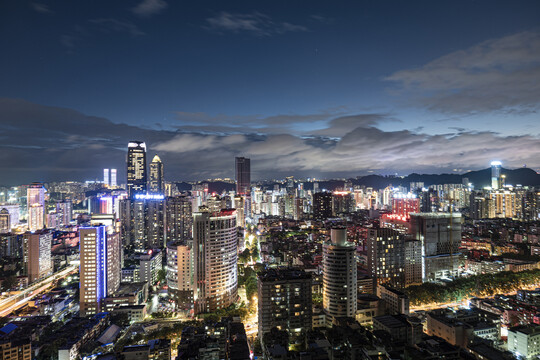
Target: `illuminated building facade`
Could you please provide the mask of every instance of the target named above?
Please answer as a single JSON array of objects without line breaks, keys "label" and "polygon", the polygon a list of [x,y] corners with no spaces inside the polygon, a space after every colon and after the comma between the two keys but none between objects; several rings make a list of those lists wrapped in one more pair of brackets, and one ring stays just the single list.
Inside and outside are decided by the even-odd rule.
[{"label": "illuminated building facade", "polygon": [[146,158],[146,146],[144,142],[136,141],[132,141],[128,143],[127,164],[127,186],[128,198],[133,199],[136,194],[145,194],[147,190],[147,181]]},{"label": "illuminated building facade", "polygon": [[166,241],[165,230],[165,197],[160,194],[136,194],[132,200],[128,199],[120,201],[120,215],[122,231],[122,241],[123,245],[134,249],[160,249],[165,248]]},{"label": "illuminated building facade", "polygon": [[250,160],[249,158],[240,157],[236,157],[235,160],[236,187],[236,193],[240,195],[249,195],[250,191],[251,183]]},{"label": "illuminated building facade", "polygon": [[42,183],[32,183],[27,189],[27,203],[28,216],[27,218],[28,228],[30,231],[41,230],[44,226],[44,220],[45,198],[45,189]]},{"label": "illuminated building facade", "polygon": [[356,248],[354,244],[347,241],[347,233],[345,228],[335,228],[331,230],[331,239],[323,244],[323,307],[326,314],[326,325],[331,327],[334,318],[345,317],[354,317],[357,309],[357,266],[355,256]]},{"label": "illuminated building facade", "polygon": [[178,241],[170,242],[167,246],[167,278],[168,292],[175,303],[176,307],[185,310],[193,309],[195,284],[194,279],[194,260],[193,243],[191,239],[183,242]]},{"label": "illuminated building facade", "polygon": [[373,228],[368,231],[367,243],[368,267],[371,276],[374,280],[375,285],[380,285],[385,284],[397,288],[403,288],[405,285],[405,234],[389,228]]},{"label": "illuminated building facade", "polygon": [[279,269],[269,268],[258,274],[258,331],[261,338],[273,328],[277,327],[281,330],[287,331],[290,336],[289,342],[294,342],[298,340],[304,340],[306,334],[312,327],[312,279],[311,275],[302,270],[292,269]]},{"label": "illuminated building facade", "polygon": [[121,273],[121,247],[119,235],[111,226],[99,225],[90,227],[82,227],[79,229],[80,233],[80,315],[85,316],[100,313],[102,310],[102,300],[116,291],[120,285]]},{"label": "illuminated building facade", "polygon": [[184,241],[182,240],[192,239],[192,228],[193,224],[192,209],[192,199],[187,196],[176,196],[174,197],[168,197],[166,203],[166,237],[168,242]]},{"label": "illuminated building facade", "polygon": [[152,161],[149,166],[149,193],[164,194],[164,177],[163,164],[161,160],[158,155],[155,155]]},{"label": "illuminated building facade", "polygon": [[28,277],[29,283],[32,283],[53,273],[53,265],[51,255],[51,249],[53,237],[52,233],[45,230],[41,230],[33,233],[25,233],[23,237],[23,260]]},{"label": "illuminated building facade", "polygon": [[403,217],[408,218],[410,213],[418,213],[420,210],[420,202],[418,198],[408,197],[394,197],[392,200],[392,213]]},{"label": "illuminated building facade", "polygon": [[313,194],[313,218],[316,220],[324,220],[332,217],[332,194],[328,192],[321,192]]},{"label": "illuminated building facade", "polygon": [[499,161],[492,161],[491,164],[491,188],[493,189],[497,189],[501,188],[501,169],[502,163]]},{"label": "illuminated building facade", "polygon": [[109,186],[110,184],[110,169],[106,168],[104,169],[103,170],[103,183],[105,186]]},{"label": "illuminated building facade", "polygon": [[110,172],[110,187],[115,188],[117,187],[117,169],[111,169]]},{"label": "illuminated building facade", "polygon": [[194,297],[197,312],[209,312],[228,307],[238,300],[237,288],[238,284],[237,261],[238,242],[235,210],[229,209],[214,213],[203,209],[198,212],[194,213],[193,226],[193,241],[196,289]]}]

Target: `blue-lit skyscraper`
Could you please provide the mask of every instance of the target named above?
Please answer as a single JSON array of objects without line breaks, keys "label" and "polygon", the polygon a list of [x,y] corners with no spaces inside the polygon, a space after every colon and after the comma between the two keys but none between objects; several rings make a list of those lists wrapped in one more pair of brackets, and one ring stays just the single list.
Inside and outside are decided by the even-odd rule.
[{"label": "blue-lit skyscraper", "polygon": [[500,180],[501,176],[501,167],[502,163],[499,161],[492,161],[491,164],[491,185],[492,189],[499,189],[501,184]]},{"label": "blue-lit skyscraper", "polygon": [[118,289],[120,283],[121,273],[120,253],[121,249],[119,234],[114,232],[112,226],[98,225],[99,226],[83,227],[80,228],[80,316],[96,314],[102,311],[102,299],[111,294]]}]

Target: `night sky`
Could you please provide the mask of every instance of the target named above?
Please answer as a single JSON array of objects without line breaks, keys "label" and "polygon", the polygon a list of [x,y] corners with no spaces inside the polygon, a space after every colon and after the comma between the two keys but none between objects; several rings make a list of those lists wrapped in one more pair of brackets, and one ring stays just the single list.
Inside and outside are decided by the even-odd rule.
[{"label": "night sky", "polygon": [[251,157],[253,179],[278,178],[286,176],[327,178],[371,174],[463,172],[488,167],[491,159],[501,160],[506,168],[526,166],[540,170],[540,1],[528,1],[290,1],[179,1],[167,0],[107,1],[50,1],[0,0],[0,184],[14,185],[36,181],[101,179],[102,168],[118,168],[120,181],[125,182],[125,159],[128,140],[145,140],[149,149],[149,161],[156,152],[164,162],[166,180],[198,180],[217,177],[234,177],[234,156]]}]

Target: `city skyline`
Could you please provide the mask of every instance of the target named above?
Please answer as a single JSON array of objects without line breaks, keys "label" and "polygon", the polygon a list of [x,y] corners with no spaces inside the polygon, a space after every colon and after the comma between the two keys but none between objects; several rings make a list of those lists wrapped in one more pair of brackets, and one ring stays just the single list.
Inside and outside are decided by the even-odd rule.
[{"label": "city skyline", "polygon": [[508,168],[540,168],[536,155],[540,150],[538,120],[540,37],[537,20],[540,4],[529,0],[515,3],[484,1],[446,4],[385,2],[330,5],[323,2],[263,2],[256,5],[247,2],[190,4],[184,7],[170,1],[146,1],[117,4],[92,3],[75,5],[46,2],[15,2],[7,4],[1,16],[5,36],[0,37],[6,56],[0,60],[3,81],[0,85],[1,184],[12,185],[41,181],[96,179],[104,168],[119,168],[118,179],[124,179],[125,143],[134,139],[148,143],[148,156],[159,155],[166,167],[166,180],[201,180],[216,177],[234,178],[234,156],[253,159],[252,176],[254,180],[289,176],[329,178],[371,174],[464,172],[483,168],[492,160],[500,160]]}]

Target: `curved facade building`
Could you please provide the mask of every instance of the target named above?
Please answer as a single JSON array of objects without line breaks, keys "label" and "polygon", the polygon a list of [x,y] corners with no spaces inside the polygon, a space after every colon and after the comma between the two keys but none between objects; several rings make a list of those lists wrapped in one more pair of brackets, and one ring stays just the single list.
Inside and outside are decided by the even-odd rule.
[{"label": "curved facade building", "polygon": [[213,212],[204,210],[193,214],[193,245],[195,264],[195,278],[196,286],[195,295],[195,312],[210,312],[227,307],[237,301],[238,297],[237,288],[238,284],[237,261],[238,241],[237,237],[236,214],[234,208]]},{"label": "curved facade building", "polygon": [[323,305],[326,315],[327,326],[331,326],[334,318],[345,317],[355,317],[357,306],[357,266],[355,256],[356,247],[353,243],[347,242],[347,233],[345,228],[337,228],[331,230],[331,241],[323,243]]}]

